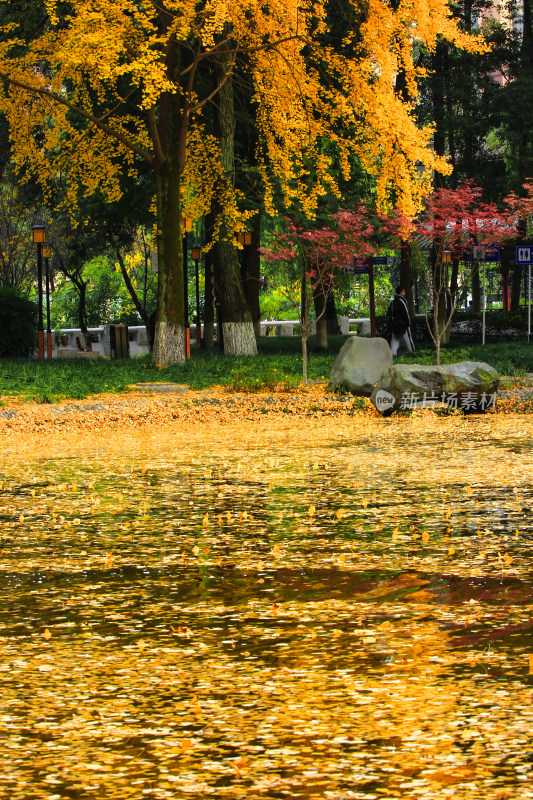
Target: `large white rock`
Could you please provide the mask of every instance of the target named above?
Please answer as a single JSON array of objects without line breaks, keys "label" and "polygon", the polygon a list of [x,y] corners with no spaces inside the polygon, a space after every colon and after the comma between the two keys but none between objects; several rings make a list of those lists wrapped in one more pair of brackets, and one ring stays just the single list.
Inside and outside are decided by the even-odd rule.
[{"label": "large white rock", "polygon": [[343,345],[333,365],[330,375],[330,386],[342,388],[359,396],[370,396],[376,383],[381,377],[384,372],[392,366],[393,360],[390,348],[386,340],[382,338],[370,338],[350,337]]}]

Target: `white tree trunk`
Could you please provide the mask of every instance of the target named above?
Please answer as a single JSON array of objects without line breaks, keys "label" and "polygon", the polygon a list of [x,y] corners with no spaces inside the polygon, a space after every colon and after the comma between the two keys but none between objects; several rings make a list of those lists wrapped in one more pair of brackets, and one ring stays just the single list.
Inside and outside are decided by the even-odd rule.
[{"label": "white tree trunk", "polygon": [[153,359],[156,364],[163,367],[173,364],[181,364],[185,362],[185,335],[183,326],[162,321],[156,324],[155,340],[154,345]]},{"label": "white tree trunk", "polygon": [[257,348],[253,325],[251,321],[246,322],[223,322],[222,325],[224,349],[224,354],[235,355],[257,355]]}]

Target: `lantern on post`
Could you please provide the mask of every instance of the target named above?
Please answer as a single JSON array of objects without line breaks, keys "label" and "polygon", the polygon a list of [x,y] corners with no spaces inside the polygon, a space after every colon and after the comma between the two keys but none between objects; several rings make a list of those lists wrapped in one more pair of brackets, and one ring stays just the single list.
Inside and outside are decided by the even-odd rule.
[{"label": "lantern on post", "polygon": [[32,228],[33,243],[37,245],[38,299],[38,344],[39,358],[44,358],[44,341],[43,318],[43,302],[42,271],[42,249],[43,245],[46,241],[46,229],[44,225],[40,224],[34,224]]},{"label": "lantern on post", "polygon": [[47,358],[52,359],[52,338],[50,316],[50,280],[49,261],[51,257],[51,246],[48,244],[42,244],[42,253],[45,264],[45,279],[46,301],[47,336]]}]

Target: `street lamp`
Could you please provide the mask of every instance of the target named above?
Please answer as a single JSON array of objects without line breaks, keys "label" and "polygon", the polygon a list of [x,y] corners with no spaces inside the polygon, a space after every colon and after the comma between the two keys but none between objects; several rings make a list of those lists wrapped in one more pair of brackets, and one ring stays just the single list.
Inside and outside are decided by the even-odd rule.
[{"label": "street lamp", "polygon": [[47,358],[52,359],[52,339],[50,317],[50,283],[49,260],[51,256],[51,246],[48,244],[42,244],[42,253],[45,263],[45,276],[46,298],[47,333]]},{"label": "street lamp", "polygon": [[33,243],[37,245],[37,259],[38,281],[38,344],[39,358],[44,359],[44,341],[43,318],[43,302],[42,279],[42,247],[46,240],[46,230],[44,225],[40,224],[32,225]]},{"label": "street lamp", "polygon": [[190,335],[188,297],[188,260],[187,237],[187,233],[192,231],[192,218],[183,215],[181,219],[183,264],[184,296],[184,318],[185,346],[185,358],[190,358]]},{"label": "street lamp", "polygon": [[192,258],[195,263],[195,278],[196,300],[196,340],[198,345],[203,346],[203,342],[201,330],[200,313],[199,283],[199,261],[201,257],[201,248],[196,246],[192,248],[191,253]]}]

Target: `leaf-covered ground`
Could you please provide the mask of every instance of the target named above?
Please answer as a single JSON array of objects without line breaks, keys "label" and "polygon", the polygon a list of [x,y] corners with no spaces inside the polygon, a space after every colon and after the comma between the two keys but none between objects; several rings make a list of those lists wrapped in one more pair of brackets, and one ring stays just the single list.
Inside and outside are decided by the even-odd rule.
[{"label": "leaf-covered ground", "polygon": [[183,406],[184,398],[153,398],[144,405],[54,412],[44,407],[1,421],[0,534],[0,667],[1,671],[0,796],[16,800],[84,798],[323,798],[508,799],[533,797],[532,503],[533,419],[526,414],[440,417],[429,411],[385,420],[337,400],[265,399]]}]

